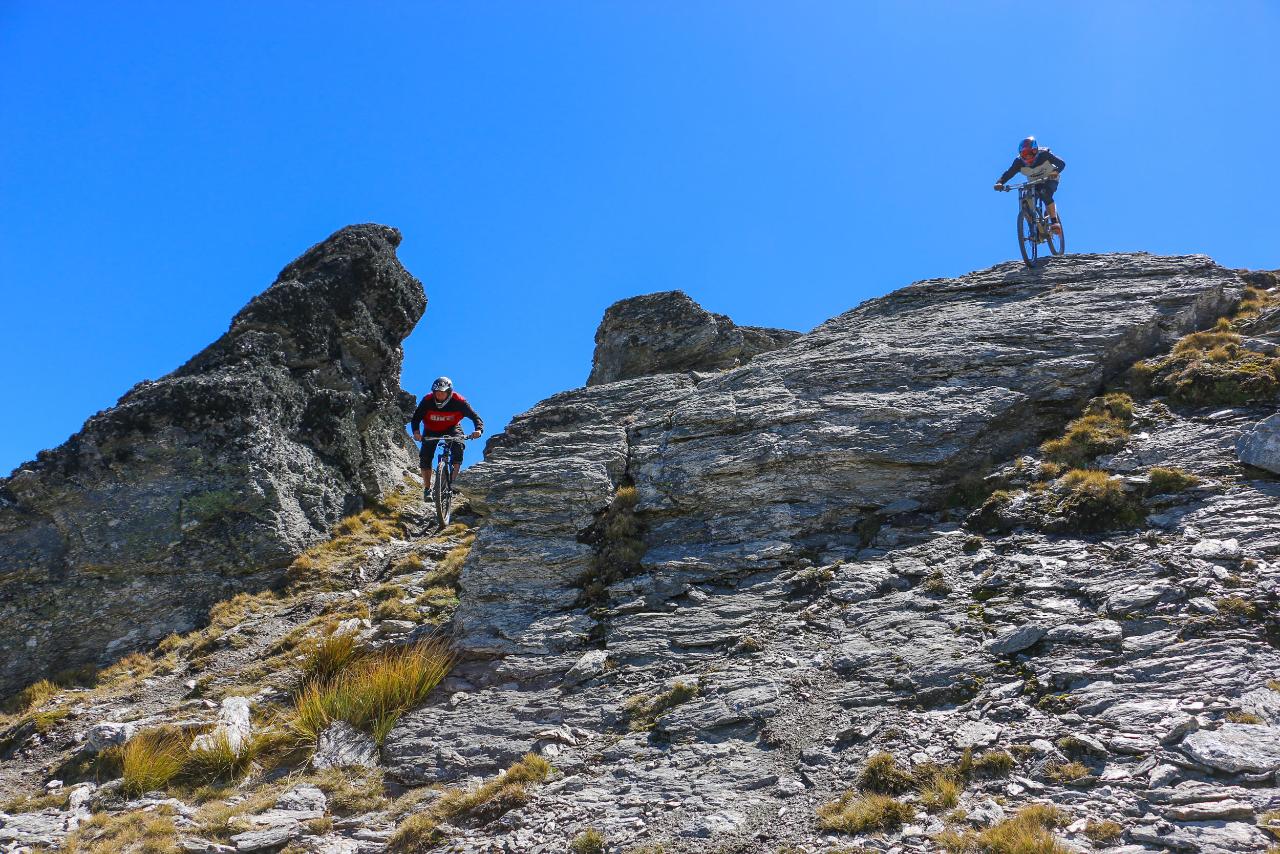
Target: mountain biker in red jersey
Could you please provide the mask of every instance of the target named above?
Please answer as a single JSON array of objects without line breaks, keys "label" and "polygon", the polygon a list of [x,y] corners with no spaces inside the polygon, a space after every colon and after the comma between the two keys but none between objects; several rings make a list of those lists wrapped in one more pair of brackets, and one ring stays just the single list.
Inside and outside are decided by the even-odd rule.
[{"label": "mountain biker in red jersey", "polygon": [[1065,162],[1056,156],[1047,148],[1040,148],[1034,137],[1026,137],[1019,143],[1018,156],[1013,163],[998,180],[994,186],[997,191],[1006,190],[1005,183],[1020,171],[1030,181],[1046,179],[1034,189],[1037,195],[1046,203],[1052,231],[1060,235],[1062,231],[1058,218],[1054,197],[1058,184],[1059,173],[1065,169]]},{"label": "mountain biker in red jersey", "polygon": [[[452,383],[448,377],[439,377],[432,383],[432,392],[423,398],[415,410],[411,424],[414,441],[422,442],[420,453],[420,468],[424,483],[424,499],[429,502],[432,485],[432,459],[439,441],[446,436],[463,437],[461,422],[463,418],[471,419],[476,430],[465,437],[474,440],[481,436],[483,431],[483,421],[467,401],[453,390]],[[453,476],[457,476],[461,465],[465,445],[456,440],[453,444]]]}]

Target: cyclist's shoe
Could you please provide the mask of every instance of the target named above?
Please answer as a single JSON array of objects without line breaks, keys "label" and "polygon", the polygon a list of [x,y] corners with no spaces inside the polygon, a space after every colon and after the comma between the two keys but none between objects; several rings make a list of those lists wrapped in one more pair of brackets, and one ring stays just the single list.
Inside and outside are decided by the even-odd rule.
[{"label": "cyclist's shoe", "polygon": [[429,503],[432,501],[431,490],[429,486],[424,489],[423,494],[423,498],[424,502]]},{"label": "cyclist's shoe", "polygon": [[1050,231],[1057,236],[1061,236],[1063,232],[1060,223],[1056,222],[1053,222],[1050,227]]}]

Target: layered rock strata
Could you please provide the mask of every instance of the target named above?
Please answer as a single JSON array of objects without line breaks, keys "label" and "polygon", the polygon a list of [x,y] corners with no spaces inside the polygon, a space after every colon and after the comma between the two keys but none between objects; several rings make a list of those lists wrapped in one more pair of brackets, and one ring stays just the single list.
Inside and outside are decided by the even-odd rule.
[{"label": "layered rock strata", "polygon": [[1203,256],[1163,257],[1131,254],[1072,257],[1041,271],[1009,263],[957,279],[925,281],[863,304],[745,366],[713,374],[683,372],[596,385],[555,395],[515,420],[488,444],[485,462],[471,469],[463,488],[487,522],[464,571],[460,642],[471,653],[541,655],[579,648],[594,633],[597,623],[580,600],[584,578],[592,572],[596,550],[584,536],[620,484],[635,482],[645,523],[643,573],[610,591],[614,604],[635,602],[641,610],[699,582],[801,560],[828,561],[855,554],[884,510],[940,506],[961,478],[1010,457],[1057,429],[1110,377],[1181,335],[1210,323],[1238,299],[1245,282]]},{"label": "layered rock strata", "polygon": [[380,225],[359,225],[340,230],[284,268],[274,283],[235,316],[227,333],[172,374],[136,385],[112,408],[91,417],[77,434],[0,481],[0,664],[0,694],[63,668],[99,664],[201,621],[210,604],[243,587],[264,585],[307,546],[325,537],[333,522],[401,484],[405,470],[413,468],[410,443],[403,431],[408,403],[399,387],[403,341],[426,309],[423,288],[395,258],[400,232]]}]

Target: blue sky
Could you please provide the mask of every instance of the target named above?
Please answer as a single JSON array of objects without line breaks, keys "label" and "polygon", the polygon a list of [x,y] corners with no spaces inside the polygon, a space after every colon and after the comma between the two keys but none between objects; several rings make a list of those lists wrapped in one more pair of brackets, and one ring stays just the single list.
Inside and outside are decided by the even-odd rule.
[{"label": "blue sky", "polygon": [[1280,268],[1271,160],[1278,129],[1280,5],[1274,2],[749,2],[314,2],[120,3],[0,0],[0,282],[8,321],[0,338],[0,389],[8,415],[0,432],[0,473],[61,442],[139,380],[164,375],[224,332],[232,315],[298,253],[347,223],[377,221],[402,229],[401,261],[426,284],[428,313],[406,344],[404,387],[421,395],[436,374],[448,373],[495,430],[541,398],[585,381],[601,312],[621,297],[675,287],[741,323],[807,329],[859,302],[922,278],[956,275],[1016,256],[1013,198],[990,190],[1023,134],[1034,133],[1069,163],[1058,195],[1070,251],[1205,252],[1230,267]]}]

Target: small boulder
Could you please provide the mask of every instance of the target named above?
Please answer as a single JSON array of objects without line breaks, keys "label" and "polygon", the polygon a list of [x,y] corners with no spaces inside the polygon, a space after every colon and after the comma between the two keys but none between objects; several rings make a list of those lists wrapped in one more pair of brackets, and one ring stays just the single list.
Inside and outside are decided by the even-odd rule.
[{"label": "small boulder", "polygon": [[345,721],[334,721],[319,736],[317,750],[311,761],[312,769],[321,770],[332,768],[357,767],[377,767],[379,763],[379,752],[376,743],[367,735],[357,730]]},{"label": "small boulder", "polygon": [[1006,631],[986,643],[985,647],[987,651],[994,655],[1009,655],[1031,647],[1045,636],[1047,628],[1036,624],[1029,624],[1024,626]]},{"label": "small boulder", "polygon": [[589,651],[582,655],[566,674],[562,681],[562,688],[570,688],[580,684],[603,673],[608,659],[608,651],[599,649]]},{"label": "small boulder", "polygon": [[111,747],[121,746],[129,741],[137,732],[136,726],[131,723],[100,722],[89,729],[86,735],[85,747],[88,752],[95,755]]},{"label": "small boulder", "polygon": [[1237,456],[1242,463],[1264,469],[1273,473],[1280,473],[1280,412],[1255,424],[1241,434],[1236,443]]}]

